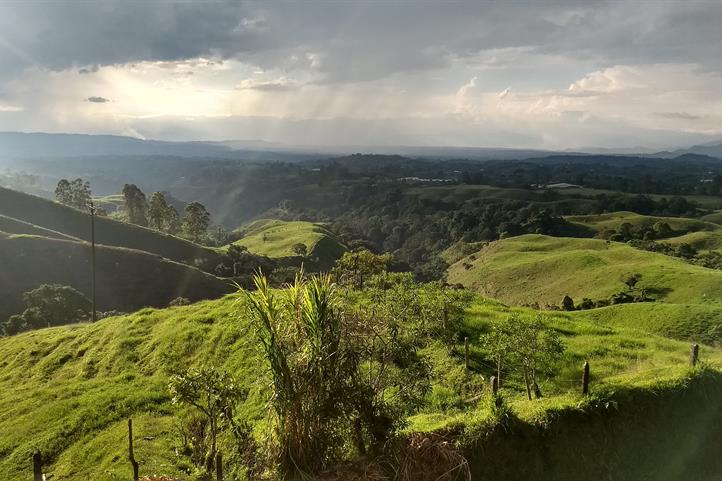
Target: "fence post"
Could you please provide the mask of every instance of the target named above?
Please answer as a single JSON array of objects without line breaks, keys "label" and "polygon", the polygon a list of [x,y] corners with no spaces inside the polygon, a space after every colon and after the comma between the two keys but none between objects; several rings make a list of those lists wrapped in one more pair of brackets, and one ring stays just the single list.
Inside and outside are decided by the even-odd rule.
[{"label": "fence post", "polygon": [[464,340],[465,358],[465,367],[468,371],[470,365],[469,364],[469,338],[465,336]]},{"label": "fence post", "polygon": [[137,462],[134,457],[133,444],[133,440],[132,419],[130,418],[128,419],[129,447],[129,461],[131,462],[133,469],[133,481],[138,481],[139,477],[139,466]]},{"label": "fence post", "polygon": [[585,361],[583,369],[582,386],[582,393],[585,395],[589,393],[590,370],[589,364],[588,361]]},{"label": "fence post", "polygon": [[699,356],[699,345],[697,344],[693,344],[691,348],[690,355],[689,363],[691,367],[695,367],[697,364]]},{"label": "fence post", "polygon": [[34,481],[44,481],[42,470],[42,457],[41,452],[37,451],[33,454],[32,459],[33,463]]},{"label": "fence post", "polygon": [[222,454],[218,451],[216,458],[216,473],[217,481],[223,481],[223,471],[222,458]]},{"label": "fence post", "polygon": [[495,397],[498,393],[499,384],[498,386],[498,380],[496,376],[491,376],[490,379],[490,384],[492,393]]}]

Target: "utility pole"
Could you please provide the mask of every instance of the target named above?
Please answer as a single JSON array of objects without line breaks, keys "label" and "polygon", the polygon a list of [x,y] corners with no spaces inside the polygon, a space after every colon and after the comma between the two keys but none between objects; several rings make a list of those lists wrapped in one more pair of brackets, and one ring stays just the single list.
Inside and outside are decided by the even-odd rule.
[{"label": "utility pole", "polygon": [[96,211],[92,199],[89,203],[89,208],[91,220],[91,284],[92,306],[92,321],[94,324],[97,320],[96,301],[96,277],[95,254],[95,220],[94,222]]}]

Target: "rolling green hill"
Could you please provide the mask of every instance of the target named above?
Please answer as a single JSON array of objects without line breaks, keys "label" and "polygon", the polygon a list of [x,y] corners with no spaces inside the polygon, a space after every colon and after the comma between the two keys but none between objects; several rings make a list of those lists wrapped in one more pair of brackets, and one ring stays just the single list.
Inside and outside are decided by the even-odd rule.
[{"label": "rolling green hill", "polygon": [[701,303],[722,300],[722,272],[689,264],[681,260],[660,254],[638,250],[624,244],[595,239],[557,238],[540,235],[526,235],[493,242],[486,247],[451,266],[449,270],[449,282],[462,284],[484,294],[515,304],[558,305],[565,294],[579,301],[583,297],[594,299],[606,298],[622,289],[621,277],[625,274],[639,272],[643,277],[638,287],[645,287],[661,301],[673,303]]},{"label": "rolling green hill", "polygon": [[[167,307],[168,302],[180,296],[195,300],[219,297],[232,289],[226,281],[184,264],[165,259],[157,255],[137,250],[99,245],[96,249],[97,294],[98,309],[102,311],[115,310],[127,312],[146,306]],[[57,283],[71,286],[90,296],[90,244],[82,241],[63,240],[31,235],[4,235],[0,240],[0,319],[22,312],[21,294],[35,288],[44,283]]]},{"label": "rolling green hill", "polygon": [[623,223],[630,223],[634,228],[645,227],[650,227],[659,222],[668,223],[674,234],[668,238],[656,240],[673,244],[687,243],[699,251],[711,250],[722,251],[722,227],[715,223],[704,220],[674,217],[647,216],[623,211],[596,215],[569,216],[565,219],[575,226],[588,230],[595,235],[607,230],[618,230]]},{"label": "rolling green hill", "polygon": [[[96,242],[100,244],[141,250],[159,255],[171,260],[197,266],[210,272],[221,260],[221,254],[188,241],[153,230],[121,222],[106,217],[96,217]],[[86,241],[90,240],[90,219],[88,214],[46,199],[0,187],[0,215],[8,217]],[[16,233],[14,229],[10,233]]]},{"label": "rolling green hill", "polygon": [[301,243],[307,247],[307,259],[317,259],[316,263],[323,269],[328,268],[346,251],[346,247],[323,225],[304,221],[289,221],[262,219],[253,222],[244,228],[244,237],[234,243],[247,247],[250,252],[258,255],[262,255],[272,258],[290,258],[298,260],[303,260],[293,250],[294,245]]},{"label": "rolling green hill", "polygon": [[652,226],[658,222],[662,222],[666,223],[677,233],[687,233],[705,231],[722,231],[719,225],[702,220],[676,217],[670,217],[648,216],[626,211],[608,213],[595,215],[566,216],[566,220],[571,223],[590,228],[595,232],[598,233],[606,229],[618,230],[623,223],[630,223],[633,227],[648,226]]},{"label": "rolling green hill", "polygon": [[639,329],[675,338],[710,343],[722,343],[722,271],[695,266],[673,257],[635,249],[625,244],[594,239],[556,238],[538,235],[528,235],[496,241],[449,267],[449,282],[461,284],[485,295],[493,296],[511,304],[520,305],[559,306],[564,295],[569,295],[578,303],[585,297],[594,300],[605,299],[625,288],[621,281],[622,275],[641,272],[642,278],[638,285],[658,300],[653,303],[616,305],[603,308],[577,312],[572,315],[589,318],[612,325]]},{"label": "rolling green hill", "polygon": [[[0,340],[0,433],[0,479],[31,479],[30,454],[38,448],[45,454],[50,475],[65,481],[96,479],[125,479],[130,475],[126,454],[126,418],[133,416],[136,436],[136,457],[140,462],[141,476],[154,473],[185,478],[186,461],[173,450],[179,444],[175,424],[180,408],[171,404],[167,388],[168,376],[179,369],[213,363],[230,371],[251,391],[239,414],[260,430],[268,427],[262,419],[268,383],[264,369],[260,369],[257,351],[243,316],[243,307],[231,297],[163,310],[144,309],[131,315],[105,319],[95,323],[43,329]],[[680,385],[690,375],[686,364],[688,344],[639,333],[599,326],[583,319],[570,319],[560,314],[550,321],[567,346],[567,359],[541,387],[548,396],[542,401],[527,401],[510,389],[504,394],[515,417],[529,423],[547,423],[545,414],[594,408],[594,397],[588,407],[578,391],[578,372],[581,361],[588,358],[594,367],[594,391],[617,392],[623,387],[662,392],[666,384]],[[473,434],[495,429],[486,405],[468,401],[463,408],[441,408],[429,406],[410,418],[410,430],[431,430],[467,426]],[[478,299],[469,311],[465,328],[470,337],[473,376],[489,375],[477,338],[490,321],[507,315],[512,310],[494,301]],[[444,347],[427,352],[439,376],[464,378],[463,357],[449,355]],[[703,346],[701,357],[713,367],[722,364],[722,353]],[[528,309],[513,309],[521,315],[533,315]]]}]

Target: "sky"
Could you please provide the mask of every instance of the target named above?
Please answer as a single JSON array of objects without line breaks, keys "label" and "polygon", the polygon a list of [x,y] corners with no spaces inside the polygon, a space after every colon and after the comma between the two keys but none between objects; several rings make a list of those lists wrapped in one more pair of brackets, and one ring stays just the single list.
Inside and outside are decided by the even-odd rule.
[{"label": "sky", "polygon": [[116,134],[167,140],[259,140],[296,145],[416,145],[563,149],[567,148],[658,149],[722,140],[722,1],[500,1],[480,2],[383,1],[193,2],[123,0],[71,1],[0,0],[0,130]]}]

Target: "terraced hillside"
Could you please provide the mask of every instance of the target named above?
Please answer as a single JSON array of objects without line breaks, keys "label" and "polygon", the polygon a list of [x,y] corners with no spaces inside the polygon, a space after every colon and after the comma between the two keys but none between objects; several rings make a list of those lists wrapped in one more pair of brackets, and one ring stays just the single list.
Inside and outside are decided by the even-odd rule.
[{"label": "terraced hillside", "polygon": [[[167,386],[169,374],[192,365],[215,364],[234,373],[251,394],[237,414],[261,430],[268,427],[262,420],[268,381],[243,315],[243,307],[231,297],[163,310],[144,309],[131,315],[105,319],[95,323],[37,330],[0,340],[0,433],[0,479],[31,479],[30,455],[36,448],[45,453],[48,464],[46,471],[57,479],[71,481],[93,479],[125,479],[130,475],[125,448],[127,417],[133,416],[136,436],[136,456],[140,461],[141,476],[156,473],[191,479],[184,473],[190,464],[173,449],[180,444],[175,424],[181,409],[171,404]],[[595,409],[595,401],[616,392],[654,392],[657,401],[666,388],[687,384],[691,372],[687,369],[688,344],[557,315],[548,321],[559,333],[568,350],[564,360],[541,387],[548,397],[541,401],[527,401],[510,383],[504,394],[513,415],[533,431],[546,424],[546,413],[578,412]],[[489,376],[488,357],[477,341],[490,322],[515,312],[523,316],[535,314],[530,310],[508,308],[496,302],[478,299],[468,313],[465,329],[471,341],[471,372],[465,374],[460,344],[451,356],[445,346],[425,351],[435,368],[434,389],[427,404],[410,419],[410,431],[446,428],[467,429],[470,437],[495,429],[487,404],[448,398],[461,378]],[[578,369],[585,358],[594,365],[594,398],[584,399],[578,392]],[[700,356],[713,367],[722,364],[722,353],[704,346]],[[622,399],[617,409],[622,411],[637,404]],[[477,468],[483,471],[486,464],[481,456]],[[488,473],[475,479],[487,479]]]},{"label": "terraced hillside", "polygon": [[[153,230],[117,221],[109,218],[97,217],[95,225],[96,242],[100,244],[141,250],[159,255],[168,259],[198,266],[210,272],[221,261],[221,254],[188,241]],[[88,214],[46,199],[0,187],[0,215],[57,232],[69,236],[88,241],[90,240],[90,219]],[[12,229],[9,233],[28,233]]]},{"label": "terraced hillside", "polygon": [[313,262],[323,269],[328,268],[346,251],[346,247],[324,225],[303,221],[288,221],[264,219],[255,221],[244,228],[244,237],[234,243],[245,246],[252,253],[278,259],[295,260],[299,262],[304,259],[293,251],[293,247],[299,243],[305,245],[307,250],[307,259],[318,259]]},{"label": "terraced hillside", "polygon": [[[127,312],[147,306],[166,307],[170,301],[180,296],[195,300],[221,297],[231,289],[227,281],[208,274],[193,267],[138,250],[98,245],[96,249],[97,295],[98,309],[102,311],[115,310]],[[0,238],[0,320],[23,311],[22,293],[35,288],[44,283],[57,283],[71,286],[90,296],[90,244],[82,241],[63,240],[31,235],[11,235],[3,233]]]}]

